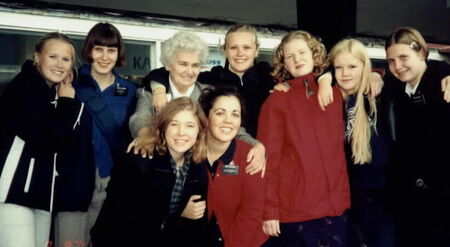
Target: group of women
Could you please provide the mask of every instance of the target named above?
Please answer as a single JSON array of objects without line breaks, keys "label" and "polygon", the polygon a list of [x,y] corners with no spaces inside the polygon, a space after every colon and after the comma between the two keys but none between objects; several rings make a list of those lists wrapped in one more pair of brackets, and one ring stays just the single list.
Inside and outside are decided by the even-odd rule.
[{"label": "group of women", "polygon": [[[148,73],[140,89],[114,71],[114,67],[124,66],[125,50],[119,30],[109,23],[99,23],[89,31],[81,54],[87,63],[77,70],[74,44],[64,34],[48,33],[37,44],[32,61],[25,61],[21,71],[8,86],[1,98],[0,146],[0,246],[47,246],[54,213],[55,245],[102,246],[303,246],[308,247],[333,246],[446,246],[450,244],[450,216],[446,210],[450,203],[450,185],[445,178],[450,166],[443,143],[450,135],[450,107],[443,92],[449,89],[450,65],[444,62],[427,61],[428,48],[421,34],[413,28],[400,27],[387,38],[386,51],[389,71],[385,77],[383,89],[377,97],[366,95],[372,81],[372,68],[365,46],[356,39],[345,39],[336,44],[327,56],[325,48],[318,38],[305,31],[293,31],[284,37],[276,51],[273,66],[256,60],[259,46],[256,29],[247,25],[235,25],[227,32],[223,49],[227,59],[225,67],[218,66],[207,72],[199,72],[209,52],[206,44],[194,33],[180,32],[162,43],[161,62],[165,67]],[[325,79],[318,83],[318,77],[330,66],[336,86]]]}]

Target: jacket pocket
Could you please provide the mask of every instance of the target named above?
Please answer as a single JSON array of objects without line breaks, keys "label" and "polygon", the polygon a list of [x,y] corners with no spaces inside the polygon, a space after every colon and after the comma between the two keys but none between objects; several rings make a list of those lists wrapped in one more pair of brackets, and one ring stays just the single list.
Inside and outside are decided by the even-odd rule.
[{"label": "jacket pocket", "polygon": [[31,181],[32,175],[33,175],[34,165],[35,159],[33,158],[31,158],[28,170],[26,181],[24,188],[24,192],[27,193],[28,193]]}]

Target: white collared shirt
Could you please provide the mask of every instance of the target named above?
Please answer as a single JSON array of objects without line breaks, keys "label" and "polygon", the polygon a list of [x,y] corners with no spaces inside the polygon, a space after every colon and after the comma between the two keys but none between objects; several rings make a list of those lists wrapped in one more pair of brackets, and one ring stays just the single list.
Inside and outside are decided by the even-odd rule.
[{"label": "white collared shirt", "polygon": [[181,97],[190,97],[194,89],[195,85],[195,83],[186,90],[186,93],[183,94],[178,91],[176,87],[173,83],[169,75],[169,83],[171,91],[171,95],[170,93],[166,94],[168,102],[173,99],[175,99]]},{"label": "white collared shirt", "polygon": [[417,91],[418,85],[420,84],[420,80],[413,88],[410,83],[406,83],[405,89],[405,93],[410,97]]}]

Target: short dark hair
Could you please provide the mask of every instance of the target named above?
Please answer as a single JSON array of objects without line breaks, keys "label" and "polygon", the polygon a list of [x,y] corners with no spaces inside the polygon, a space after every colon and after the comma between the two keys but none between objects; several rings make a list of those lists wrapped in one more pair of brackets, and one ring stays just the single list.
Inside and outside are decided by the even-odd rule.
[{"label": "short dark hair", "polygon": [[243,98],[236,88],[237,87],[225,85],[221,85],[213,88],[205,88],[202,92],[202,94],[199,99],[199,102],[206,116],[208,117],[211,110],[218,97],[223,96],[235,96],[238,100],[240,104],[241,108],[241,116],[242,122],[244,121],[245,113],[245,102]]},{"label": "short dark hair", "polygon": [[83,45],[82,54],[83,59],[90,63],[94,62],[93,61],[91,56],[92,50],[96,45],[101,46],[114,47],[118,48],[118,58],[115,65],[117,67],[122,67],[125,63],[125,47],[123,39],[119,31],[116,27],[109,23],[102,22],[96,24],[88,33]]}]

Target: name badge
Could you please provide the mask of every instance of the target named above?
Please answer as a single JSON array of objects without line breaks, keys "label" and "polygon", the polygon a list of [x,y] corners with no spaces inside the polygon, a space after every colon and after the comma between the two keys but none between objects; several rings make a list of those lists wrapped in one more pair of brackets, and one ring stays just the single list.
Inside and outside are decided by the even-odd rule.
[{"label": "name badge", "polygon": [[233,161],[232,161],[228,164],[223,165],[222,169],[222,173],[225,175],[238,175],[239,173],[239,166],[235,165]]},{"label": "name badge", "polygon": [[417,92],[411,96],[411,98],[414,104],[426,104],[426,103],[424,95],[420,92]]},{"label": "name badge", "polygon": [[117,85],[115,89],[114,95],[117,96],[126,96],[127,94],[127,88],[125,87],[121,87],[120,84],[117,84]]}]

